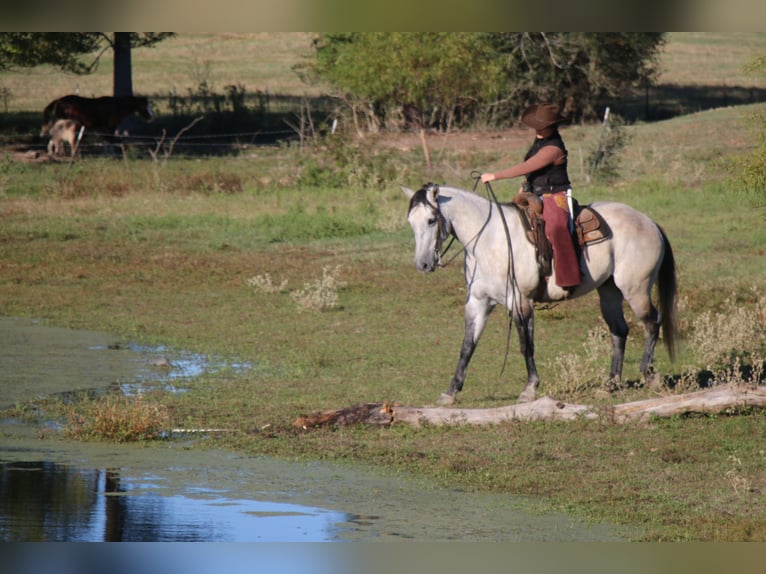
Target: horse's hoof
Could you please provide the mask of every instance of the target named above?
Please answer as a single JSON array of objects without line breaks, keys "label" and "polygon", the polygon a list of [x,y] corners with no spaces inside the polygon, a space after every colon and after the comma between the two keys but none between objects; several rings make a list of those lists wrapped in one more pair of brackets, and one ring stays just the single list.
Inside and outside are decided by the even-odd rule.
[{"label": "horse's hoof", "polygon": [[442,393],[436,403],[441,406],[449,406],[454,404],[455,400],[455,395],[447,393]]},{"label": "horse's hoof", "polygon": [[536,391],[533,389],[525,389],[519,396],[516,403],[528,403],[536,400]]}]

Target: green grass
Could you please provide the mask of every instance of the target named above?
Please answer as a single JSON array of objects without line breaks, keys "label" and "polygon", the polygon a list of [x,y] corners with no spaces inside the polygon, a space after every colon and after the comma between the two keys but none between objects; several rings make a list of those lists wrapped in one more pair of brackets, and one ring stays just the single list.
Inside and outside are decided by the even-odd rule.
[{"label": "green grass", "polygon": [[686,86],[753,86],[760,87],[764,84],[758,79],[743,73],[743,66],[756,57],[761,56],[766,52],[766,33],[704,32],[672,32],[667,34],[667,42],[662,59],[662,73],[659,79],[661,83],[671,83]]}]

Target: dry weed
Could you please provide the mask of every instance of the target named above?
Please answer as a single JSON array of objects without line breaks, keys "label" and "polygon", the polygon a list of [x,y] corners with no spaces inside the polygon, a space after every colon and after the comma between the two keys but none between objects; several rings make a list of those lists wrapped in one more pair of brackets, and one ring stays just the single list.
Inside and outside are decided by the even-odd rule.
[{"label": "dry weed", "polygon": [[596,390],[603,387],[605,382],[608,378],[608,373],[605,366],[609,364],[611,344],[606,330],[602,328],[594,328],[589,331],[586,340],[583,344],[584,353],[569,353],[558,356],[554,359],[550,368],[555,371],[557,392],[572,396],[576,396],[586,392]]},{"label": "dry weed", "polygon": [[255,289],[264,293],[270,294],[283,292],[287,287],[288,281],[284,280],[278,284],[274,283],[269,272],[264,274],[253,276],[246,280],[247,285]]},{"label": "dry weed", "polygon": [[733,468],[729,469],[725,474],[725,478],[734,491],[735,496],[739,497],[752,491],[752,483],[750,479],[744,475],[742,459],[734,455],[730,455],[728,459],[733,464]]},{"label": "dry weed", "polygon": [[720,312],[705,311],[692,321],[688,342],[700,363],[712,370],[731,364],[740,359],[747,359],[764,352],[766,341],[766,299],[758,294],[757,289],[753,286],[754,307],[738,303],[733,294],[725,300]]},{"label": "dry weed", "polygon": [[143,395],[131,396],[107,395],[95,400],[86,400],[69,406],[66,413],[66,421],[63,432],[66,437],[81,440],[107,440],[119,442],[130,442],[157,438],[167,429],[169,418],[166,407],[161,404],[153,403]]},{"label": "dry weed", "polygon": [[297,305],[300,311],[311,311],[320,312],[336,308],[338,305],[338,289],[345,287],[345,282],[338,280],[338,275],[340,271],[340,266],[335,266],[334,268],[324,267],[322,278],[305,283],[301,289],[291,292],[290,296]]}]

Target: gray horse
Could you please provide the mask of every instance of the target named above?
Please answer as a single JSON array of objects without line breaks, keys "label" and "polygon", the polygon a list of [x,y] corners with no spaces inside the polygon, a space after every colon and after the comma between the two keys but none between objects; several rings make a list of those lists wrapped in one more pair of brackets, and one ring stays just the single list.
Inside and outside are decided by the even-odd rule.
[{"label": "gray horse", "polygon": [[[514,204],[500,204],[468,190],[429,184],[417,191],[401,187],[410,201],[408,219],[415,236],[415,265],[421,272],[432,272],[438,267],[443,242],[452,235],[462,244],[465,256],[464,266],[467,294],[465,309],[465,333],[455,374],[448,390],[439,397],[439,403],[450,405],[463,387],[467,368],[490,313],[498,303],[508,308],[519,335],[520,350],[526,361],[527,383],[517,401],[527,402],[535,399],[539,380],[534,357],[534,303],[556,301],[581,296],[593,290],[598,292],[602,314],[611,333],[612,345],[610,381],[612,386],[621,379],[628,328],[622,308],[623,300],[627,302],[644,327],[645,343],[640,369],[644,377],[651,382],[656,378],[653,367],[654,352],[661,328],[668,352],[673,359],[676,339],[676,273],[673,252],[664,231],[646,215],[623,203],[599,202],[590,205],[609,226],[611,232],[603,240],[583,246],[580,261],[582,281],[575,291],[570,293],[555,284],[555,272],[546,280],[540,272],[535,246],[527,238],[521,212]],[[655,282],[658,287],[659,311],[652,302],[651,293]]]}]

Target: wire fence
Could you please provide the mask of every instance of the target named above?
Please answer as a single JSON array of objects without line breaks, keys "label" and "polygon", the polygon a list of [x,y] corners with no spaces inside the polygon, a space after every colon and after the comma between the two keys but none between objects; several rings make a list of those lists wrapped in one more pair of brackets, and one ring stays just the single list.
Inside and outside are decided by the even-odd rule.
[{"label": "wire fence", "polygon": [[[156,94],[149,97],[155,119],[149,122],[134,117],[128,121],[129,133],[114,134],[87,129],[77,151],[83,154],[96,154],[119,145],[124,150],[146,148],[160,154],[172,144],[173,153],[193,155],[235,153],[239,150],[252,146],[276,145],[314,135],[313,130],[323,129],[341,113],[339,99],[328,96],[297,96],[274,94],[263,92],[245,92],[243,88],[229,86],[225,94],[217,93],[201,88],[184,96],[173,94]],[[40,135],[41,116],[32,112],[3,114],[0,120],[0,144],[25,149],[33,153],[48,149],[49,139]]]},{"label": "wire fence", "polygon": [[[302,140],[312,130],[326,129],[332,122],[348,113],[340,99],[328,96],[300,96],[273,94],[266,92],[245,92],[243,88],[231,86],[225,94],[209,92],[201,89],[183,96],[172,93],[149,96],[157,118],[149,124],[136,119],[130,133],[117,138],[112,134],[88,131],[79,146],[79,153],[91,155],[105,152],[106,148],[119,146],[126,150],[141,150],[167,155],[171,142],[173,153],[179,155],[218,155],[237,152],[251,147],[274,145]],[[757,87],[719,86],[696,87],[692,86],[661,85],[647,88],[611,103],[614,112],[627,121],[651,121],[718,107],[766,101],[766,89]],[[6,118],[0,123],[7,136],[0,138],[12,144],[21,143],[29,150],[41,151],[47,149],[48,141],[39,137],[39,120],[36,114],[20,115],[16,125],[8,126]],[[191,129],[190,125],[200,117],[204,118]]]},{"label": "wire fence", "polygon": [[[85,155],[96,155],[117,148],[128,150],[146,150],[147,154],[156,153],[169,153],[171,144],[174,153],[193,155],[209,154],[216,155],[260,146],[279,145],[279,143],[299,139],[299,135],[293,130],[287,130],[255,131],[193,135],[184,135],[174,142],[174,134],[144,135],[117,135],[90,130],[85,132],[82,140],[77,146],[78,153]],[[48,140],[29,143],[25,147],[31,151],[48,152]]]}]

